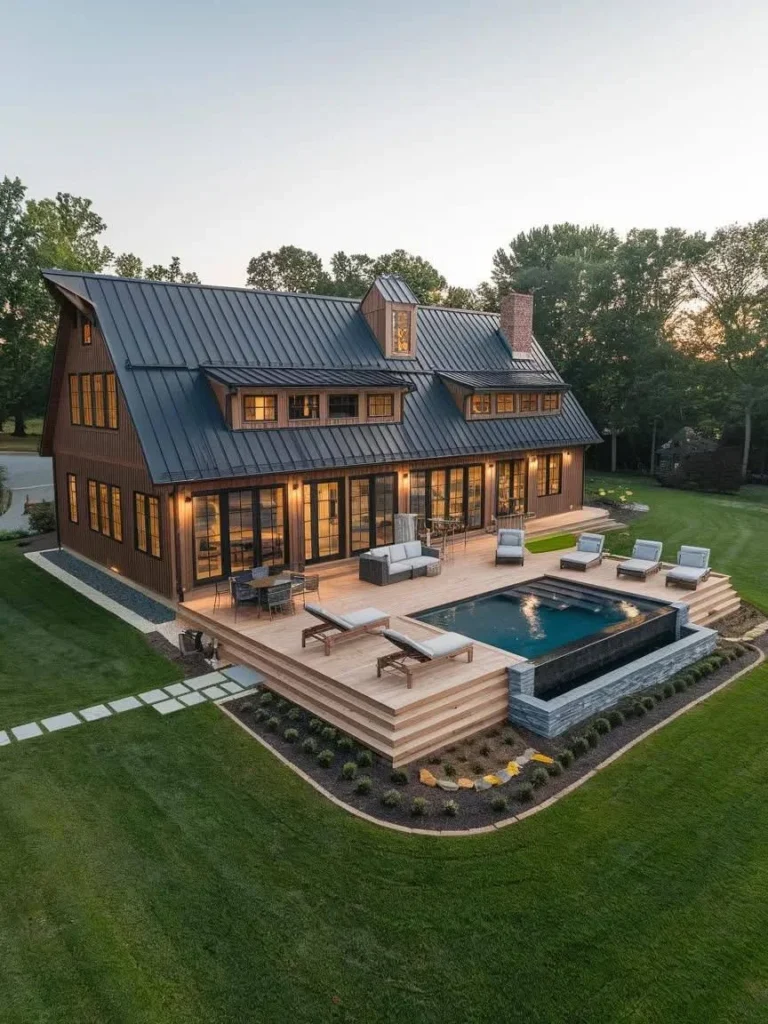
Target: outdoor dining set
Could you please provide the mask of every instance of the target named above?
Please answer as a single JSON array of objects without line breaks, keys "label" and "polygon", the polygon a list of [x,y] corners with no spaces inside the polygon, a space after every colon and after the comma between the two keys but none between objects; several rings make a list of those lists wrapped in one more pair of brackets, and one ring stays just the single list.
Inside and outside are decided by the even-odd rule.
[{"label": "outdoor dining set", "polygon": [[306,604],[306,593],[319,594],[320,580],[319,575],[311,575],[279,569],[275,571],[266,566],[256,566],[249,570],[232,575],[224,583],[217,585],[214,600],[214,610],[224,596],[228,595],[237,621],[238,609],[243,606],[255,607],[260,618],[262,611],[268,611],[272,619],[276,613],[291,613],[295,611],[294,599],[300,595]]}]

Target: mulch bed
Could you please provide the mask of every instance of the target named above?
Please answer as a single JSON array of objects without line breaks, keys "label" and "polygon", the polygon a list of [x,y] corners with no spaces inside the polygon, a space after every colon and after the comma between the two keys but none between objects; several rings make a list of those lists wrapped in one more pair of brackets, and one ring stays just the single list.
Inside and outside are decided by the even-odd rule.
[{"label": "mulch bed", "polygon": [[145,635],[146,641],[153,650],[177,666],[185,679],[197,677],[212,672],[212,667],[200,651],[189,655],[182,655],[179,649],[171,643],[160,632],[151,632]]},{"label": "mulch bed", "polygon": [[[522,797],[541,763],[529,762],[512,781],[485,791],[461,790],[450,792],[427,786],[418,781],[419,769],[427,768],[437,777],[447,778],[445,764],[452,765],[459,776],[471,777],[501,769],[529,746],[552,758],[572,744],[575,737],[585,735],[591,723],[585,722],[572,732],[550,740],[513,726],[501,726],[454,744],[428,758],[414,762],[405,769],[408,780],[400,785],[393,780],[393,770],[387,760],[373,753],[371,765],[359,767],[357,775],[371,778],[371,791],[363,796],[355,791],[357,781],[342,778],[342,765],[356,760],[361,748],[357,743],[351,751],[338,750],[337,741],[344,734],[335,729],[332,739],[310,730],[311,714],[272,693],[262,705],[263,694],[253,694],[228,703],[227,709],[274,748],[339,799],[383,821],[438,831],[476,828],[489,825],[536,806],[585,775],[621,747],[758,660],[757,651],[746,649],[744,654],[694,683],[691,687],[662,700],[641,717],[629,716],[623,723],[599,738],[599,742],[558,776],[551,777],[539,788],[534,788],[529,800]],[[309,736],[317,740],[317,750],[332,750],[334,755],[330,767],[318,765],[317,754],[302,751],[302,742]],[[395,789],[402,797],[398,807],[385,807],[381,795]],[[426,815],[412,814],[413,799],[420,797],[429,802]],[[459,809],[455,816],[448,816],[443,809],[448,800],[457,802]],[[289,743],[282,734],[291,727],[298,731],[298,740]],[[645,694],[639,693],[618,707],[629,707]],[[508,806],[493,808],[493,800],[504,796]],[[267,719],[259,720],[261,710],[278,720],[270,726]],[[655,686],[648,693],[660,691]]]},{"label": "mulch bed", "polygon": [[23,538],[16,542],[18,547],[22,548],[29,552],[34,552],[52,549],[57,547],[58,542],[56,532],[52,531],[46,533],[34,535],[27,538]]},{"label": "mulch bed", "polygon": [[734,612],[723,618],[716,621],[713,625],[722,636],[733,637],[743,636],[746,632],[766,621],[766,616],[758,609],[742,601],[740,607]]}]

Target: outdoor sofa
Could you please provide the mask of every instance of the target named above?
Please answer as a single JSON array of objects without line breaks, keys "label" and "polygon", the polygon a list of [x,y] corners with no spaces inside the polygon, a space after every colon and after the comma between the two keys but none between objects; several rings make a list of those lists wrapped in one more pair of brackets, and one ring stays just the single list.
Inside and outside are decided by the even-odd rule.
[{"label": "outdoor sofa", "polygon": [[710,549],[692,546],[682,545],[677,556],[677,566],[666,573],[665,586],[676,585],[689,589],[695,590],[698,584],[709,577],[711,570],[709,566]]},{"label": "outdoor sofa", "polygon": [[390,619],[388,614],[372,607],[343,613],[335,613],[319,605],[308,603],[304,609],[320,621],[316,624],[302,630],[302,648],[306,647],[307,640],[316,639],[323,643],[325,655],[330,655],[332,647],[338,642],[355,638],[368,633],[377,632],[381,629],[389,626]]},{"label": "outdoor sofa", "polygon": [[466,654],[468,663],[473,661],[473,642],[467,637],[461,634],[452,632],[443,633],[423,641],[416,641],[401,633],[390,629],[384,629],[382,635],[399,649],[396,652],[377,658],[377,676],[381,677],[383,668],[390,667],[405,673],[407,688],[412,688],[413,674],[423,668]]},{"label": "outdoor sofa", "polygon": [[637,539],[634,545],[631,557],[617,564],[617,577],[625,576],[645,580],[649,576],[659,571],[661,567],[661,559],[663,546],[662,542]]},{"label": "outdoor sofa", "polygon": [[576,550],[560,557],[560,569],[574,569],[584,571],[595,566],[601,565],[605,538],[603,534],[583,533],[578,538]]},{"label": "outdoor sofa", "polygon": [[497,542],[495,564],[524,564],[525,546],[525,531],[520,529],[499,529],[497,536]]},{"label": "outdoor sofa", "polygon": [[425,575],[429,566],[439,564],[439,549],[425,545],[418,540],[374,548],[359,556],[359,579],[381,586]]}]

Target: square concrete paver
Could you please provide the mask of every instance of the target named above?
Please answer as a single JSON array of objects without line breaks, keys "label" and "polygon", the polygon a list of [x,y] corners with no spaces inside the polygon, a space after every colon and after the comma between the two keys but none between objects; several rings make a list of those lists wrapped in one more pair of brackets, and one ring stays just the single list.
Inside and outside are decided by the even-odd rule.
[{"label": "square concrete paver", "polygon": [[194,690],[201,690],[220,682],[225,678],[220,672],[212,672],[196,678],[185,680],[186,686]]},{"label": "square concrete paver", "polygon": [[200,692],[191,692],[179,697],[180,701],[186,706],[193,706],[206,702],[205,696]]},{"label": "square concrete paver", "polygon": [[260,672],[245,665],[235,665],[222,670],[227,677],[245,688],[251,688],[266,682],[266,677]]},{"label": "square concrete paver", "polygon": [[161,689],[158,688],[139,694],[139,699],[145,703],[150,705],[155,704],[163,700],[167,699],[167,694]]},{"label": "square concrete paver", "polygon": [[35,737],[42,735],[42,731],[39,725],[35,722],[31,722],[17,727],[13,727],[11,731],[16,739],[20,741]]},{"label": "square concrete paver", "polygon": [[0,747],[10,744],[11,740],[6,731],[2,730],[0,733]]},{"label": "square concrete paver", "polygon": [[73,713],[65,713],[43,719],[42,722],[43,727],[50,732],[55,732],[64,729],[82,724],[82,721]]},{"label": "square concrete paver", "polygon": [[172,698],[153,705],[154,709],[158,711],[160,714],[164,715],[183,709],[184,705],[180,703],[178,699]]},{"label": "square concrete paver", "polygon": [[242,687],[235,682],[228,680],[220,684],[221,688],[227,691],[228,693],[233,694],[242,692]]},{"label": "square concrete paver", "polygon": [[130,696],[113,701],[108,702],[110,708],[119,713],[141,707],[142,705],[136,697]]},{"label": "square concrete paver", "polygon": [[227,692],[218,686],[211,686],[203,691],[206,697],[212,700],[220,699],[227,696]]},{"label": "square concrete paver", "polygon": [[94,721],[111,716],[112,712],[104,704],[100,704],[81,710],[79,713],[83,719],[89,722]]},{"label": "square concrete paver", "polygon": [[170,695],[174,697],[178,697],[189,692],[189,688],[182,683],[176,683],[171,685],[164,687],[165,691]]}]

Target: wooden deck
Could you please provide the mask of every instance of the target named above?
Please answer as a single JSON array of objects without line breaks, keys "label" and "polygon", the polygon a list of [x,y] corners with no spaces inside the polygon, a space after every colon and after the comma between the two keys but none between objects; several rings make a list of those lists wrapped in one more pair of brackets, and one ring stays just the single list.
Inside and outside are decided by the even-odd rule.
[{"label": "wooden deck", "polygon": [[[317,642],[301,649],[301,629],[318,621],[304,611],[299,597],[295,615],[258,618],[254,610],[241,608],[237,623],[229,606],[212,611],[213,595],[204,594],[179,607],[179,618],[219,639],[223,658],[249,664],[263,672],[274,689],[392,759],[395,765],[407,763],[455,740],[505,720],[507,708],[507,666],[521,659],[500,649],[476,643],[473,663],[461,659],[425,668],[409,691],[401,673],[388,672],[379,680],[376,675],[376,658],[394,649],[379,636],[366,636],[337,646],[329,657]],[[691,621],[708,624],[738,606],[738,598],[727,577],[715,573],[694,592],[664,586],[664,571],[645,582],[616,578],[616,561],[607,557],[601,566],[586,573],[559,570],[560,552],[526,556],[525,566],[494,566],[495,536],[483,535],[457,545],[444,563],[442,574],[380,587],[357,580],[356,566],[329,566],[322,576],[319,602],[337,612],[374,606],[391,616],[391,626],[419,640],[440,631],[408,617],[424,609],[544,575],[558,576],[621,592],[689,604]]]}]

